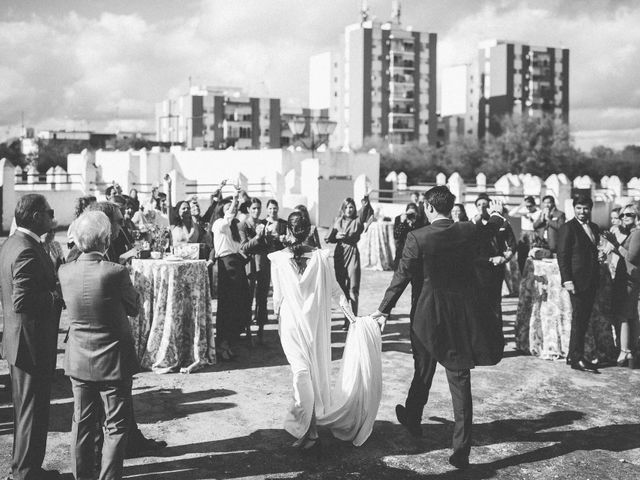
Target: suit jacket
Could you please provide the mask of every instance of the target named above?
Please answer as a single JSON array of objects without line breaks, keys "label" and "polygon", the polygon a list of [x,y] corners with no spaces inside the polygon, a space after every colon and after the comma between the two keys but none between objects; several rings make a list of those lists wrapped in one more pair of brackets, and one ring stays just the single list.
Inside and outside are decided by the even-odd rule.
[{"label": "suit jacket", "polygon": [[250,269],[249,273],[270,269],[269,262],[267,255],[269,252],[269,246],[265,236],[258,237],[256,231],[256,226],[262,224],[259,220],[256,224],[249,218],[247,218],[238,225],[241,242],[241,249],[242,253],[251,258],[251,262],[246,265]]},{"label": "suit jacket", "polygon": [[[280,240],[271,236],[267,235],[266,237],[269,248],[269,252],[281,250],[285,247]],[[278,218],[276,228],[276,233],[278,236],[287,234],[287,223],[285,220]],[[268,224],[268,220],[264,219],[260,222],[265,225],[265,228]]]},{"label": "suit jacket", "polygon": [[[385,314],[393,307],[407,285],[415,277],[422,278],[422,286],[413,311],[412,331],[415,336],[436,359],[447,368],[453,370],[471,368],[477,365],[494,365],[501,359],[504,347],[502,326],[492,310],[488,299],[481,295],[476,280],[475,264],[479,245],[479,228],[471,222],[454,222],[448,219],[438,221],[408,234],[401,260],[379,308]],[[499,216],[491,216],[490,226],[496,230],[505,221]]]},{"label": "suit jacket", "polygon": [[560,227],[566,222],[566,218],[565,213],[559,210],[555,209],[548,220],[543,219],[542,216],[533,223],[534,228],[538,237],[545,238],[545,231],[546,233],[546,240],[550,250],[555,253],[557,250],[559,231]]},{"label": "suit jacket", "polygon": [[65,375],[86,381],[116,381],[130,378],[139,368],[132,335],[127,315],[134,316],[138,314],[138,295],[131,282],[128,271],[125,267],[105,260],[99,252],[82,253],[75,262],[64,264],[59,271],[60,282],[67,307],[70,325],[68,342],[64,360]]},{"label": "suit jacket", "polygon": [[53,293],[56,289],[57,280],[52,261],[40,243],[23,232],[17,231],[5,241],[0,250],[0,287],[2,291],[2,301],[4,321],[2,344],[2,356],[11,364],[31,374],[51,374],[55,371],[57,348],[57,341],[61,304],[55,301]]},{"label": "suit jacket", "polygon": [[595,238],[595,243],[591,241],[578,219],[574,218],[561,226],[559,230],[557,257],[562,283],[572,281],[577,292],[583,291],[597,287],[599,276],[599,267],[597,246],[599,241],[599,228],[595,223],[588,221]]}]

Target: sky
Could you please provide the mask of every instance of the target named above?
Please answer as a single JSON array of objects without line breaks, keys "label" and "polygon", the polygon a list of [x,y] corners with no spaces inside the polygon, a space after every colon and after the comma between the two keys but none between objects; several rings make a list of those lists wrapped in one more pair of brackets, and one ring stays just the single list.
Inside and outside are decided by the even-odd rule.
[{"label": "sky", "polygon": [[[0,140],[18,133],[23,115],[25,125],[43,129],[91,130],[98,131],[133,130],[154,131],[154,104],[172,95],[187,92],[189,84],[240,87],[253,96],[279,97],[285,107],[308,105],[308,60],[311,55],[337,48],[345,26],[359,21],[360,0],[0,0]],[[640,22],[640,0],[616,0],[403,0],[401,23],[414,29],[438,34],[438,68],[469,62],[476,54],[478,42],[494,38],[570,49],[570,124],[577,146],[587,151],[597,144],[617,148],[640,143]],[[386,21],[391,13],[391,0],[368,0],[370,12],[379,20]]]}]

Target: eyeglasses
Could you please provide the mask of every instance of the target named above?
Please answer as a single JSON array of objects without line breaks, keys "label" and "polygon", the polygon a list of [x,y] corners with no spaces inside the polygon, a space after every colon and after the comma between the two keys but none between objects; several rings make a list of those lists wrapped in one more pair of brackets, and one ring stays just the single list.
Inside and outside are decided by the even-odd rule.
[{"label": "eyeglasses", "polygon": [[636,214],[634,213],[623,213],[618,216],[621,218],[627,217],[630,218],[636,218]]}]

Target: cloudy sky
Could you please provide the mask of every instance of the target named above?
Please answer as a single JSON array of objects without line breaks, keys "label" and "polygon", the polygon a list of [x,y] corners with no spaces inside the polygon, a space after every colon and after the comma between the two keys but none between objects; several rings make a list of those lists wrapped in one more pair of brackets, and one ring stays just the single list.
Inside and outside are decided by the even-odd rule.
[{"label": "cloudy sky", "polygon": [[[16,133],[23,111],[26,124],[40,128],[53,128],[105,130],[153,129],[154,103],[172,94],[186,92],[190,76],[194,84],[241,86],[251,95],[280,97],[285,105],[307,104],[309,55],[336,48],[345,25],[357,22],[361,0],[4,0],[0,1],[0,139]],[[402,24],[439,35],[438,67],[467,62],[475,53],[478,41],[493,38],[521,41],[536,45],[566,47],[571,50],[571,126],[578,146],[587,150],[597,143],[619,148],[640,141],[640,1],[606,0],[455,0],[402,0]],[[381,21],[389,18],[391,0],[369,0],[370,11]]]}]

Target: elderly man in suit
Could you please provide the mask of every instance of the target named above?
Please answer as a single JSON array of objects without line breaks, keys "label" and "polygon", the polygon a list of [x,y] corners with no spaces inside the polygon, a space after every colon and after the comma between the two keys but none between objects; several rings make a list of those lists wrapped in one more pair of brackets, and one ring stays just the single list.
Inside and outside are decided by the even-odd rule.
[{"label": "elderly man in suit", "polygon": [[[411,327],[410,331],[415,370],[405,405],[396,405],[396,416],[413,436],[421,436],[421,419],[428,397],[437,363],[441,363],[445,368],[453,402],[455,423],[453,438],[453,453],[448,461],[457,468],[466,468],[469,464],[472,421],[472,403],[470,377],[470,369],[477,365],[494,365],[502,358],[504,343],[502,327],[485,296],[479,291],[475,269],[480,241],[478,227],[470,222],[453,222],[450,217],[455,198],[445,185],[431,188],[425,195],[425,209],[430,225],[408,233],[401,261],[378,309],[372,316],[384,324],[385,316],[395,304],[410,281],[415,278],[423,278],[421,291],[413,298]],[[488,227],[496,231],[505,220],[499,215],[503,206],[494,200],[490,207],[491,214],[487,222]]]},{"label": "elderly man in suit", "polygon": [[52,228],[54,213],[44,196],[35,194],[26,194],[18,200],[15,211],[17,231],[7,239],[0,250],[0,282],[4,321],[2,345],[2,356],[8,361],[12,386],[14,417],[13,450],[11,467],[14,480],[53,479],[60,477],[57,471],[46,471],[41,468],[45,455],[49,416],[50,391],[56,364],[58,326],[62,301],[57,285],[53,264],[41,244],[41,236]]},{"label": "elderly man in suit", "polygon": [[551,252],[556,253],[557,249],[559,229],[566,221],[565,213],[557,209],[554,196],[548,195],[542,198],[542,212],[539,218],[532,224],[538,237],[544,239],[547,243]]},{"label": "elderly man in suit", "polygon": [[572,369],[599,373],[596,366],[584,358],[584,339],[591,315],[599,280],[599,261],[602,254],[598,251],[599,237],[599,230],[597,225],[589,220],[593,204],[591,197],[582,195],[575,198],[573,202],[575,217],[561,226],[559,232],[557,259],[563,287],[569,292],[572,306],[572,316],[569,349],[567,360]]},{"label": "elderly man in suit", "polygon": [[64,363],[65,374],[70,377],[74,399],[71,448],[72,470],[76,480],[94,480],[96,426],[99,408],[104,410],[104,439],[100,480],[121,479],[126,442],[132,419],[132,407],[131,396],[132,376],[139,368],[127,315],[138,315],[138,296],[125,267],[105,260],[104,256],[109,246],[111,228],[109,218],[100,211],[89,211],[80,215],[75,228],[76,245],[82,253],[76,261],[62,266],[59,271],[60,282],[69,315],[70,328]]}]

